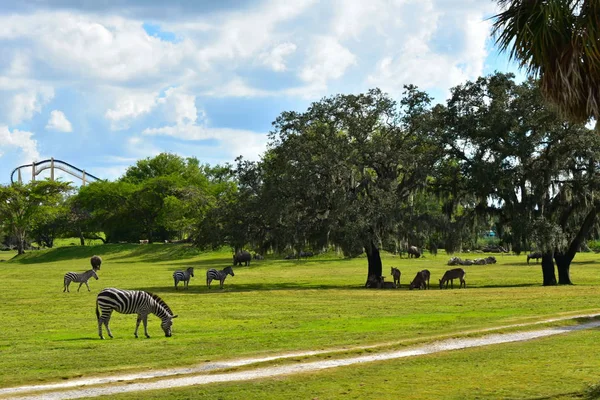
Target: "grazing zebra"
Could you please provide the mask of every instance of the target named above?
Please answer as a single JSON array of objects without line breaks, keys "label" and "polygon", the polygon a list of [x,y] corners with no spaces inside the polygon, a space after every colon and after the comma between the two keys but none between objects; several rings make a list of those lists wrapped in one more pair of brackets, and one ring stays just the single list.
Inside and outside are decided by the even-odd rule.
[{"label": "grazing zebra", "polygon": [[69,272],[65,274],[64,279],[64,288],[63,292],[69,292],[69,286],[71,282],[76,282],[80,283],[77,292],[80,288],[84,282],[89,292],[90,290],[89,286],[87,282],[92,276],[97,280],[99,279],[94,269],[83,272],[84,273],[79,273]]},{"label": "grazing zebra", "polygon": [[210,285],[212,281],[213,280],[217,280],[217,278],[220,282],[220,288],[222,289],[223,288],[223,284],[228,274],[232,276],[234,276],[234,274],[233,270],[231,266],[229,266],[223,269],[224,270],[209,269],[206,274],[206,279],[208,288],[210,289]]},{"label": "grazing zebra", "polygon": [[100,338],[104,339],[102,331],[102,325],[104,322],[109,337],[113,338],[112,334],[109,327],[109,323],[113,310],[125,314],[137,314],[137,321],[134,334],[137,339],[139,324],[143,321],[145,336],[150,337],[147,330],[147,315],[153,313],[162,320],[161,325],[166,337],[171,337],[172,319],[177,317],[163,300],[158,296],[149,292],[133,290],[124,290],[113,288],[105,288],[98,294],[96,304],[96,312],[98,323],[98,330]]},{"label": "grazing zebra", "polygon": [[187,289],[189,284],[190,278],[195,276],[194,275],[194,267],[189,267],[184,271],[178,270],[173,273],[174,282],[175,288],[177,291],[177,286],[180,281],[184,282],[184,288]]}]

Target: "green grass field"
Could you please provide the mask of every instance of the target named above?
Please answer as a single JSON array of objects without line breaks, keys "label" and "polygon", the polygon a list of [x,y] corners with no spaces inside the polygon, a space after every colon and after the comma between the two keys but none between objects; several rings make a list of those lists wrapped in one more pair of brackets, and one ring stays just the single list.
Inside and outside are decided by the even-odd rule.
[{"label": "green grass field", "polygon": [[[363,290],[366,273],[366,258],[344,259],[328,254],[301,261],[270,259],[235,268],[235,277],[227,277],[224,290],[205,288],[205,270],[231,265],[231,252],[202,252],[184,245],[150,245],[130,245],[70,246],[33,252],[8,260],[14,253],[0,251],[0,265],[2,332],[0,336],[0,387],[5,387],[168,367],[196,365],[205,362],[297,351],[381,344],[381,351],[452,336],[468,331],[582,313],[600,312],[600,265],[596,254],[578,254],[572,267],[573,286],[541,287],[541,266],[526,264],[524,256],[497,256],[499,264],[465,267],[467,289],[439,290],[435,284],[447,268],[445,255],[408,260],[387,254],[383,256],[384,272],[389,278],[390,265],[402,269],[401,290]],[[289,398],[290,393],[302,393],[298,398],[367,398],[393,398],[396,392],[407,398],[537,398],[557,398],[581,392],[587,383],[600,381],[597,329],[546,339],[379,363],[270,380],[184,389],[155,394],[159,398],[190,398],[192,393],[212,393],[213,398]],[[159,294],[180,317],[174,320],[173,337],[165,339],[156,316],[149,317],[150,339],[134,339],[135,315],[112,314],[111,326],[115,339],[99,340],[95,312],[95,294],[104,287],[147,290]],[[72,284],[70,293],[62,293],[64,272],[89,270],[89,258],[96,253],[104,259],[98,281],[90,280],[91,293]],[[188,291],[174,291],[171,272],[191,266],[197,269]],[[431,291],[407,291],[407,285],[418,270],[426,268],[432,272]]]}]

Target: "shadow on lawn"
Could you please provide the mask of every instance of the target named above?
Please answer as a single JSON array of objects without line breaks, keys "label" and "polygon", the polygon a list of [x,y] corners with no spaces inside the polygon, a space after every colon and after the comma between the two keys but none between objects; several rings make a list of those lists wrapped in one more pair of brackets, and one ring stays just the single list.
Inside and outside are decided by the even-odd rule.
[{"label": "shadow on lawn", "polygon": [[185,259],[190,259],[199,256],[205,252],[186,244],[166,244],[148,245],[126,244],[103,244],[105,245],[87,246],[70,246],[37,251],[28,251],[24,254],[13,257],[10,261],[16,263],[27,264],[46,263],[77,259],[84,259],[89,258],[94,255],[100,255],[103,259],[103,265],[107,260],[110,262],[124,262],[121,260],[128,260],[137,258],[144,262],[164,262],[176,259],[180,260]]},{"label": "shadow on lawn", "polygon": [[310,284],[304,285],[293,283],[284,283],[270,284],[266,283],[246,284],[240,284],[230,283],[227,279],[224,284],[224,288],[220,290],[218,281],[211,282],[211,289],[208,289],[204,282],[200,286],[190,284],[189,289],[183,289],[180,282],[179,289],[175,291],[174,286],[151,286],[134,288],[131,290],[141,290],[157,294],[169,292],[174,293],[204,295],[214,293],[262,291],[295,290],[365,290],[362,285],[352,286],[347,285],[325,284],[321,285],[315,284]]}]

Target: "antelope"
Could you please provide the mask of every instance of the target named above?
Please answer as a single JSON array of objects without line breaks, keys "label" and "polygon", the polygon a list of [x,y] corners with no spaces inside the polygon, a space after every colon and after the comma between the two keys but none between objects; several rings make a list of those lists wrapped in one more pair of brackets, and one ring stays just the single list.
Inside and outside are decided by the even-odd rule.
[{"label": "antelope", "polygon": [[460,268],[455,268],[457,269],[447,270],[443,276],[439,281],[440,290],[442,289],[445,282],[445,287],[448,288],[448,280],[451,284],[451,288],[453,288],[453,280],[458,278],[460,281],[460,287],[466,287],[466,283],[464,279],[465,273],[464,269]]},{"label": "antelope", "polygon": [[411,290],[414,288],[424,289],[428,289],[429,285],[430,276],[430,272],[429,271],[425,269],[426,270],[419,271],[416,275],[412,282],[410,284],[409,289]]},{"label": "antelope", "polygon": [[397,268],[393,267],[391,267],[391,275],[393,276],[394,284],[398,289],[400,286],[401,271]]}]

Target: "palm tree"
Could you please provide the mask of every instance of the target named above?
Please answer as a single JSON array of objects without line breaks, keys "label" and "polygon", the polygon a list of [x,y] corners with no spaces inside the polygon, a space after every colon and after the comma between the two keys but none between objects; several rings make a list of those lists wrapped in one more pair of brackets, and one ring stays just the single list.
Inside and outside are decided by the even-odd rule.
[{"label": "palm tree", "polygon": [[[566,115],[575,121],[584,122],[592,117],[600,121],[600,0],[497,0],[503,11],[494,16],[493,34],[501,51],[510,51],[510,57],[519,61],[521,67],[525,67],[528,73],[539,78],[544,95],[555,103]],[[600,122],[596,128],[600,131]]]}]

